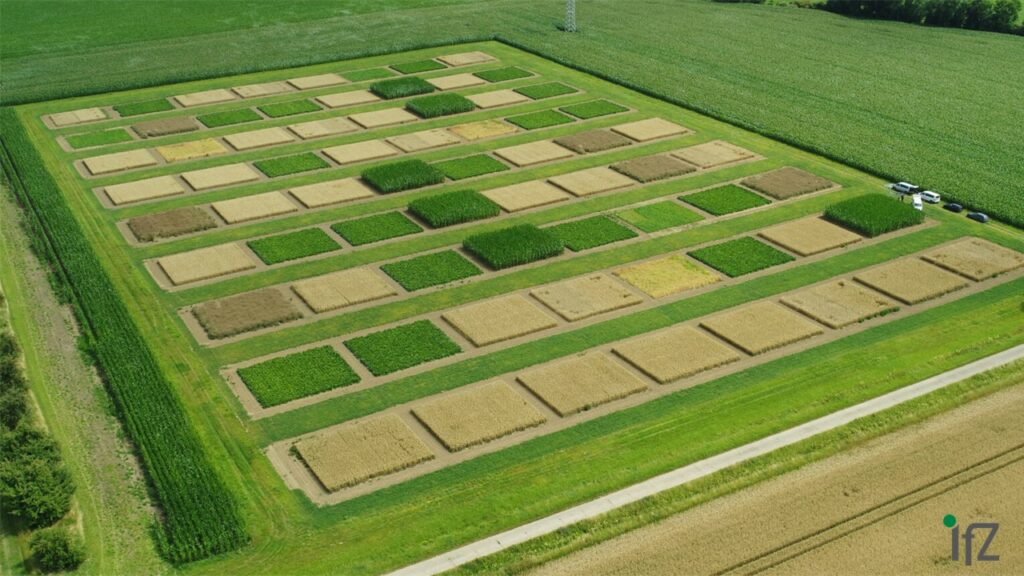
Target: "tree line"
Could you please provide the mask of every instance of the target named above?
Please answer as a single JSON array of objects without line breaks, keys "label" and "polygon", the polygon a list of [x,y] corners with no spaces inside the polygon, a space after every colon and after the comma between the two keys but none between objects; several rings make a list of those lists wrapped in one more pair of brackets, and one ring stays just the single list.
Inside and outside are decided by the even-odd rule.
[{"label": "tree line", "polygon": [[862,18],[892,20],[925,25],[1007,33],[1024,33],[1024,26],[1017,24],[1021,9],[1021,0],[826,0],[820,7],[825,10],[840,14]]}]

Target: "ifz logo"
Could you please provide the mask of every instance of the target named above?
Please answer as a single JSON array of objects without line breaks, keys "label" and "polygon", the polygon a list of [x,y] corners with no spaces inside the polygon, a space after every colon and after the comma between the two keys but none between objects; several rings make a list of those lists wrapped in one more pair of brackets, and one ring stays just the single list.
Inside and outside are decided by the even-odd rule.
[{"label": "ifz logo", "polygon": [[[964,543],[964,566],[970,566],[975,559],[980,562],[989,561],[999,561],[999,556],[988,552],[990,546],[994,540],[999,529],[999,523],[990,522],[986,523],[972,523],[966,526],[963,532],[962,539]],[[946,527],[951,529],[951,559],[955,562],[960,562],[960,550],[961,530],[957,523],[956,517],[948,513],[943,519],[943,523]],[[981,544],[976,557],[973,554],[974,540],[984,535],[984,540]],[[988,531],[979,535],[978,531]]]}]

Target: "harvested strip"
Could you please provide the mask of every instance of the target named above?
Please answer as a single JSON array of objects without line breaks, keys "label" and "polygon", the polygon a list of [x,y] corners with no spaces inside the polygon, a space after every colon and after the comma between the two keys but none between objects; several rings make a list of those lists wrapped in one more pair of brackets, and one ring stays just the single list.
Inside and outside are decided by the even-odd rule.
[{"label": "harvested strip", "polygon": [[194,190],[201,191],[214,188],[259,180],[261,175],[246,164],[241,163],[185,172],[181,176]]},{"label": "harvested strip", "polygon": [[418,117],[402,108],[394,108],[375,111],[353,114],[348,118],[365,128],[373,128],[393,125],[411,122],[418,120]]},{"label": "harvested strip", "polygon": [[238,375],[263,407],[274,406],[336,388],[356,383],[361,379],[337,352],[328,345],[276,358],[239,369]]},{"label": "harvested strip", "polygon": [[834,182],[794,167],[784,167],[772,171],[748,177],[741,182],[743,185],[777,199],[785,199],[837,186]]},{"label": "harvested strip", "polygon": [[935,298],[967,286],[970,282],[955,274],[915,258],[904,258],[857,274],[854,279],[906,304],[914,304]]},{"label": "harvested strip", "polygon": [[470,73],[464,73],[432,78],[425,80],[440,90],[449,90],[482,85],[488,82]]},{"label": "harvested strip", "polygon": [[632,178],[639,182],[644,183],[673,177],[693,172],[697,169],[689,164],[670,156],[662,155],[654,155],[645,157],[636,158],[613,164],[611,168]]},{"label": "harvested strip", "polygon": [[854,282],[847,280],[837,280],[781,297],[782,303],[834,329],[841,328],[874,317],[897,310],[896,304],[887,298]]},{"label": "harvested strip", "polygon": [[692,262],[679,254],[633,265],[618,269],[614,274],[631,285],[654,298],[658,298],[706,286],[720,281],[720,277],[715,273]]},{"label": "harvested strip", "polygon": [[102,120],[107,118],[106,112],[99,108],[87,108],[70,111],[51,114],[49,117],[55,127],[60,127]]},{"label": "harvested strip", "polygon": [[290,193],[307,208],[314,208],[371,197],[376,193],[358,179],[354,178],[343,179],[302,186],[290,189]]},{"label": "harvested strip", "polygon": [[294,141],[293,138],[288,132],[281,128],[274,127],[263,129],[239,133],[225,136],[224,139],[233,147],[237,150],[247,150],[261,147],[277,145]]},{"label": "harvested strip", "polygon": [[623,308],[641,303],[643,299],[604,274],[597,274],[556,283],[531,290],[531,295],[549,307],[560,316],[569,321],[576,321],[606,312]]},{"label": "harvested strip", "polygon": [[172,196],[185,193],[185,187],[176,179],[172,176],[161,176],[120,184],[107,186],[104,190],[113,205],[119,206],[124,204]]},{"label": "harvested strip", "polygon": [[605,192],[634,185],[636,181],[608,167],[595,167],[549,178],[550,182],[578,197],[582,197]]},{"label": "harvested strip", "polygon": [[522,295],[514,294],[468,305],[446,312],[442,315],[443,319],[476,346],[480,347],[533,333],[556,326],[557,322],[540,308]]},{"label": "harvested strip", "polygon": [[416,152],[459,143],[460,139],[444,129],[431,129],[387,138],[388,142],[407,153]]},{"label": "harvested strip", "polygon": [[154,214],[136,217],[128,220],[127,226],[139,241],[148,242],[156,239],[173,237],[203,230],[215,228],[217,224],[212,215],[199,207],[189,206]]},{"label": "harvested strip", "polygon": [[337,85],[345,84],[349,82],[346,78],[334,73],[327,73],[290,79],[286,81],[298,90],[307,90]]},{"label": "harvested strip", "polygon": [[520,167],[569,158],[574,156],[574,152],[551,141],[543,140],[494,150],[496,155]]},{"label": "harvested strip", "polygon": [[544,181],[530,181],[524,183],[487,190],[480,192],[485,196],[510,213],[567,200],[572,196]]},{"label": "harvested strip", "polygon": [[774,302],[764,301],[745,305],[701,321],[701,326],[753,356],[814,336],[822,334],[825,330],[804,317]]},{"label": "harvested strip", "polygon": [[192,313],[210,338],[219,339],[301,318],[302,314],[289,298],[280,290],[272,288],[258,290],[203,303],[193,308]]},{"label": "harvested strip", "polygon": [[346,133],[359,130],[359,127],[345,117],[338,117],[329,119],[312,121],[291,125],[288,128],[302,139],[310,139]]},{"label": "harvested strip", "polygon": [[1015,269],[1024,265],[1024,255],[986,240],[970,237],[928,252],[922,257],[927,261],[976,281],[981,281]]},{"label": "harvested strip", "polygon": [[215,202],[211,204],[212,209],[218,213],[228,224],[233,224],[282,214],[295,211],[299,209],[280,192],[273,191],[256,195]]},{"label": "harvested strip", "polygon": [[635,367],[661,384],[665,384],[739,360],[741,355],[719,341],[689,326],[677,326],[658,333],[629,340],[614,347],[613,351]]},{"label": "harvested strip", "polygon": [[180,285],[255,268],[257,262],[243,248],[235,244],[225,244],[162,257],[156,261],[174,285]]},{"label": "harvested strip", "polygon": [[817,216],[813,216],[766,228],[759,233],[760,236],[802,256],[807,256],[848,245],[862,240],[861,236],[844,228],[830,223]]},{"label": "harvested strip", "polygon": [[717,140],[671,152],[672,155],[690,163],[705,169],[739,161],[755,157],[754,153],[725,141]]},{"label": "harvested strip", "polygon": [[235,94],[226,89],[216,89],[175,96],[173,98],[184,108],[230,101],[237,98]]},{"label": "harvested strip", "polygon": [[269,96],[289,92],[292,88],[285,82],[278,81],[276,82],[271,82],[247,85],[231,88],[234,92],[243,98],[251,98]]},{"label": "harvested strip", "polygon": [[140,137],[145,138],[158,137],[167,135],[191,132],[198,130],[200,126],[193,117],[189,116],[178,117],[137,123],[131,126],[132,130],[136,132]]},{"label": "harvested strip", "polygon": [[558,138],[554,140],[557,144],[581,154],[604,151],[632,144],[633,140],[609,130],[598,129]]},{"label": "harvested strip", "polygon": [[400,154],[397,150],[389,145],[383,140],[368,140],[370,141],[359,142],[336,146],[324,149],[323,153],[339,164],[345,165],[369,160],[394,156]]},{"label": "harvested strip", "polygon": [[332,492],[383,475],[396,472],[434,458],[429,449],[397,415],[385,414],[317,433],[313,436],[296,442],[294,446],[299,455],[326,490]]},{"label": "harvested strip", "polygon": [[378,96],[367,90],[356,90],[319,96],[314,99],[321,104],[331,109],[375,102],[381,100]]},{"label": "harvested strip", "polygon": [[643,381],[604,353],[596,352],[549,364],[523,372],[517,379],[560,416],[568,416],[648,389]]},{"label": "harvested strip", "polygon": [[498,120],[484,120],[481,121],[458,125],[448,128],[451,133],[468,141],[473,141],[501,136],[511,134],[518,131],[517,127]]},{"label": "harvested strip", "polygon": [[428,320],[420,320],[414,322],[348,340],[343,343],[374,375],[381,376],[460,353],[461,349],[443,332]]},{"label": "harvested strip", "polygon": [[505,382],[498,380],[461,390],[422,402],[412,409],[412,413],[449,451],[454,452],[542,424],[547,420],[537,409]]},{"label": "harvested strip", "polygon": [[83,163],[91,174],[98,175],[151,166],[158,164],[157,159],[147,150],[131,150],[133,151],[119,152],[84,159]]},{"label": "harvested strip", "polygon": [[315,312],[320,313],[396,295],[397,291],[376,272],[366,268],[356,268],[298,281],[292,284],[293,291]]},{"label": "harvested strip", "polygon": [[506,89],[470,95],[466,97],[478,107],[482,109],[488,109],[531,101],[528,97],[512,90]]},{"label": "harvested strip", "polygon": [[156,147],[156,151],[168,162],[175,162],[215,156],[225,153],[229,151],[219,141],[210,138],[193,141]]},{"label": "harvested strip", "polygon": [[619,125],[611,128],[612,130],[639,142],[644,142],[652,140],[691,133],[692,131],[685,127],[669,121],[659,118],[648,119]]},{"label": "harvested strip", "polygon": [[491,62],[496,60],[492,55],[479,51],[468,52],[445,55],[437,57],[438,60],[450,66],[455,67]]}]

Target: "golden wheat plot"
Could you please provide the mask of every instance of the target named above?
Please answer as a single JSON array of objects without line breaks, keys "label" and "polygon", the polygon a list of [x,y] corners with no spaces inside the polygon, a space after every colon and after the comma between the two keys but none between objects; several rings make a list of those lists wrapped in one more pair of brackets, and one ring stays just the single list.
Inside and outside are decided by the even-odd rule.
[{"label": "golden wheat plot", "polygon": [[469,305],[444,313],[442,317],[460,333],[478,347],[518,337],[556,326],[557,322],[545,312],[522,295],[515,294]]},{"label": "golden wheat plot", "polygon": [[863,239],[859,235],[846,229],[828,222],[817,216],[813,216],[781,224],[764,229],[758,234],[762,237],[802,256],[807,256],[848,245],[857,242]]},{"label": "golden wheat plot", "polygon": [[756,355],[800,341],[823,333],[823,329],[801,315],[773,302],[763,301],[737,308],[701,321],[701,326],[750,354]]},{"label": "golden wheat plot", "polygon": [[686,259],[684,256],[676,255],[649,261],[619,269],[614,274],[638,289],[655,298],[661,297],[705,286],[720,281],[720,277],[715,273]]},{"label": "golden wheat plot", "polygon": [[368,268],[354,268],[298,281],[291,286],[293,290],[310,308],[319,313],[391,296],[396,294],[396,290],[382,278],[380,274]]},{"label": "golden wheat plot", "polygon": [[672,152],[672,155],[690,163],[705,169],[752,158],[754,157],[754,153],[725,141],[717,140],[685,148]]},{"label": "golden wheat plot", "polygon": [[246,270],[253,268],[258,264],[244,249],[235,244],[225,244],[162,257],[157,262],[173,284],[180,285]]},{"label": "golden wheat plot", "polygon": [[521,373],[517,379],[560,416],[566,416],[647,390],[647,384],[603,352],[595,352],[551,363]]},{"label": "golden wheat plot", "polygon": [[904,258],[855,275],[856,280],[906,304],[913,304],[932,299],[965,287],[970,283],[959,276],[916,258]]},{"label": "golden wheat plot", "polygon": [[951,244],[930,251],[923,256],[925,260],[974,280],[979,281],[1013,270],[1024,265],[1024,255],[1018,252],[978,238],[966,238]]},{"label": "golden wheat plot", "polygon": [[566,320],[575,321],[606,312],[638,304],[644,300],[603,273],[590,276],[573,279],[533,289],[531,294]]},{"label": "golden wheat plot", "polygon": [[632,339],[615,346],[613,351],[634,366],[660,383],[664,384],[739,360],[741,355],[715,339],[690,326],[679,326],[651,335]]},{"label": "golden wheat plot", "polygon": [[781,297],[783,303],[832,328],[839,328],[896,310],[898,306],[891,300],[850,280],[838,280]]}]

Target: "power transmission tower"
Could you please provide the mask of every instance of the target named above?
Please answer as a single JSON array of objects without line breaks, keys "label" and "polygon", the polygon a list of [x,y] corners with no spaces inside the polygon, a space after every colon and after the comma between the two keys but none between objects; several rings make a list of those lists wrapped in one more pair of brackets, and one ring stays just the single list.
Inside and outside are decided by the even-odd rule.
[{"label": "power transmission tower", "polygon": [[567,0],[566,5],[566,12],[564,28],[566,32],[577,32],[576,19],[575,0]]}]

